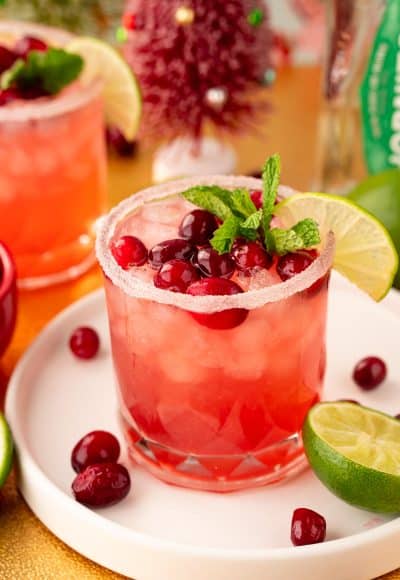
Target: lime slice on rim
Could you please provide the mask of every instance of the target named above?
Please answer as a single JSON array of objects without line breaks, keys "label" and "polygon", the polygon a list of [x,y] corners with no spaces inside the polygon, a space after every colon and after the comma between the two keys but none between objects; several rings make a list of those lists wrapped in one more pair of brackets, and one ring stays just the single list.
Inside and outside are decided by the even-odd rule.
[{"label": "lime slice on rim", "polygon": [[91,37],[76,37],[64,48],[69,52],[78,54],[84,59],[85,63],[80,79],[85,85],[97,78],[102,80],[104,84],[103,94],[104,98],[106,118],[109,123],[118,127],[127,140],[132,140],[135,136],[139,126],[142,105],[142,101],[138,82],[131,70],[120,54],[108,44]]},{"label": "lime slice on rim", "polygon": [[13,446],[11,434],[10,430],[4,416],[0,414],[0,487],[3,485],[10,471],[12,466]]},{"label": "lime slice on rim", "polygon": [[275,207],[274,214],[279,217],[284,227],[290,227],[302,219],[309,217],[313,218],[317,221],[323,239],[330,230],[335,234],[336,247],[333,267],[376,300],[381,300],[387,293],[391,287],[398,267],[398,256],[393,243],[389,234],[382,224],[366,211],[347,199],[332,195],[317,193],[305,193],[292,195],[281,202]]},{"label": "lime slice on rim", "polygon": [[400,421],[386,414],[349,402],[319,403],[309,411],[303,427],[303,438],[306,455],[317,477],[336,495],[347,502],[361,508],[382,513],[400,513]]}]

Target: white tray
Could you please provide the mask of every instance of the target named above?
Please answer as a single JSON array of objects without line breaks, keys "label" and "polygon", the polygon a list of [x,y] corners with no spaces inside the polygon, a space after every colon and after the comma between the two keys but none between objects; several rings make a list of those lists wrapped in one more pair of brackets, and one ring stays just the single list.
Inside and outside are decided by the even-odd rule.
[{"label": "white tray", "polygon": [[[17,446],[20,471],[19,487],[25,499],[38,518],[57,536],[77,551],[105,567],[139,580],[368,580],[400,566],[400,520],[373,514],[350,507],[327,491],[309,470],[285,484],[225,495],[179,489],[160,482],[138,467],[130,467],[133,483],[130,495],[118,505],[95,512],[81,506],[71,498],[70,487],[74,474],[70,466],[70,451],[77,440],[89,430],[104,428],[118,434],[111,360],[103,292],[97,291],[67,309],[44,330],[20,361],[9,386],[6,409]],[[400,320],[392,311],[400,311],[400,297],[394,292],[388,297],[386,308],[375,304],[335,274],[331,290],[328,341],[329,362],[326,383],[326,399],[352,398],[394,414],[400,412],[400,359],[398,352]],[[290,522],[293,508],[304,505],[321,512],[327,519],[327,541],[323,544],[294,548],[290,542]],[[367,354],[380,354],[389,364],[389,376],[384,385],[370,393],[361,392],[352,382],[351,373],[354,363]],[[102,352],[95,361],[76,361],[68,350],[67,341],[72,330],[83,323],[97,328],[101,336]]]}]

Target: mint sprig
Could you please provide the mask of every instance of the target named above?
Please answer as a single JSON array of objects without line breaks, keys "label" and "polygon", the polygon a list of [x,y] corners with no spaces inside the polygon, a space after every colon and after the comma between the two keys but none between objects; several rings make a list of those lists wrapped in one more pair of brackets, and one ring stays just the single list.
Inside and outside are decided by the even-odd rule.
[{"label": "mint sprig", "polygon": [[261,209],[257,210],[247,189],[242,188],[231,191],[215,186],[196,186],[181,193],[187,200],[217,216],[223,223],[215,232],[210,242],[212,247],[220,254],[229,252],[236,238],[245,238],[251,240],[259,240],[263,242],[268,252],[282,255],[320,244],[320,236],[317,224],[314,219],[308,218],[304,219],[288,230],[275,227],[271,229],[271,223],[280,180],[281,166],[279,155],[274,155],[266,161],[263,172],[263,205]]},{"label": "mint sprig", "polygon": [[23,92],[40,87],[46,94],[51,95],[56,94],[78,77],[83,68],[84,62],[82,58],[78,55],[69,53],[61,49],[55,48],[49,48],[46,52],[32,51],[28,56],[26,61],[20,59],[15,62],[14,65],[1,76],[1,88],[6,89],[12,87],[18,88]]}]

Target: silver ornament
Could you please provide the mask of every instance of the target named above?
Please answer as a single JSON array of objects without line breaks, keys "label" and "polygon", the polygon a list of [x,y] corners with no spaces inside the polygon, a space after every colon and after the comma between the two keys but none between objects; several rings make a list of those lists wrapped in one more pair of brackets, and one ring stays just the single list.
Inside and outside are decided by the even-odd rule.
[{"label": "silver ornament", "polygon": [[218,110],[223,108],[226,103],[228,98],[228,94],[226,89],[221,87],[214,87],[207,90],[205,98],[208,105]]}]

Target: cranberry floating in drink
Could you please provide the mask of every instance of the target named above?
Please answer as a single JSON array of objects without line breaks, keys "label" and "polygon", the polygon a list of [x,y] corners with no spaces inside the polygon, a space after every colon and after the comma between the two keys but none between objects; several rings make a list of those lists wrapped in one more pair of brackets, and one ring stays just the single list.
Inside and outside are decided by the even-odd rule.
[{"label": "cranberry floating in drink", "polygon": [[[315,224],[306,235],[319,252],[306,261],[309,266],[282,282],[277,266],[280,253],[289,248],[293,235],[280,229],[277,249],[267,247],[263,232],[268,229],[268,219],[257,214],[249,192],[265,190],[260,180],[243,177],[203,177],[198,179],[183,180],[147,189],[122,202],[102,223],[97,242],[97,254],[104,273],[113,357],[120,403],[120,418],[131,457],[161,479],[174,484],[205,490],[230,491],[283,480],[305,465],[300,434],[306,412],[320,399],[325,365],[325,328],[328,284],[322,285],[309,296],[305,291],[330,271],[335,246],[331,236],[320,242]],[[135,236],[150,250],[147,264],[125,270],[113,259],[112,248],[124,236]],[[213,193],[206,199],[202,196],[209,185]],[[211,196],[219,194],[219,203]]]}]

